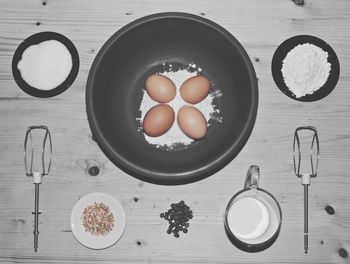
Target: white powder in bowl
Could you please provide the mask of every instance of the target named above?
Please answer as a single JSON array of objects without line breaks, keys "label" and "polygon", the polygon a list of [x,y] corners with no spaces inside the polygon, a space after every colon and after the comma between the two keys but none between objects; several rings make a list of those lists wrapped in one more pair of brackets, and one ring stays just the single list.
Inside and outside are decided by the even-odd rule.
[{"label": "white powder in bowl", "polygon": [[289,51],[283,62],[282,68],[281,70],[285,83],[290,91],[298,98],[302,97],[308,94],[312,94],[323,86],[326,82],[330,73],[331,68],[331,64],[327,61],[328,53],[320,48],[312,44],[307,43],[305,44],[300,44]]},{"label": "white powder in bowl", "polygon": [[[143,97],[140,106],[141,117],[136,118],[140,125],[138,130],[145,135],[144,136],[147,142],[156,146],[157,148],[162,147],[169,149],[174,149],[178,146],[185,146],[191,144],[193,140],[185,135],[178,126],[175,115],[175,122],[168,132],[161,136],[157,137],[150,137],[142,132],[142,122],[149,109],[158,104],[158,102],[153,101],[145,90],[143,90]],[[172,68],[170,64],[170,71],[167,71],[160,73],[173,81],[176,87],[176,96],[172,101],[168,103],[173,109],[176,116],[179,109],[183,106],[188,104],[181,97],[179,91],[182,83],[189,78],[197,75],[201,72],[201,68],[197,68],[196,64],[190,64],[188,68],[172,71]],[[222,122],[222,117],[220,114],[220,110],[215,106],[213,101],[215,97],[222,96],[218,89],[215,91],[211,91],[205,99],[199,103],[194,105],[192,105],[202,112],[209,126],[208,120],[213,119],[219,122]],[[191,68],[191,71],[187,70]]]},{"label": "white powder in bowl", "polygon": [[17,66],[21,74],[21,76],[26,83],[35,88],[42,90],[50,90],[55,88],[65,81],[69,74],[72,68],[72,58],[68,48],[60,42],[56,40],[47,40],[49,41],[44,41],[36,45],[29,46],[23,53],[22,57]]}]

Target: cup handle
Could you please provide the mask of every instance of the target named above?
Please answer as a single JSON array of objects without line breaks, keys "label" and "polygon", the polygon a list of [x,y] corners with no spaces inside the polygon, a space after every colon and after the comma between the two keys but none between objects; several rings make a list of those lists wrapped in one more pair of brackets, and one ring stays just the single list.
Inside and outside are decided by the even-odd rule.
[{"label": "cup handle", "polygon": [[255,165],[251,165],[248,170],[245,181],[244,185],[244,189],[248,189],[255,188],[255,189],[259,187],[260,171],[259,166]]}]

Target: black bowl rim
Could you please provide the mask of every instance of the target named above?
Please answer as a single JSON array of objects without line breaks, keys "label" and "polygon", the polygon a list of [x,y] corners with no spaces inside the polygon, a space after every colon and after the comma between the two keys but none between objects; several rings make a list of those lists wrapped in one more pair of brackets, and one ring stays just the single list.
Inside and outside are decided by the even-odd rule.
[{"label": "black bowl rim", "polygon": [[[309,35],[297,35],[289,38],[282,42],[275,51],[272,60],[271,66],[271,70],[275,84],[276,84],[280,91],[289,97],[297,101],[306,102],[314,102],[322,99],[329,95],[333,91],[337,84],[339,78],[340,72],[339,60],[335,52],[331,46],[325,41],[315,36]],[[298,98],[288,88],[284,81],[283,76],[281,70],[282,66],[282,62],[289,51],[293,48],[299,44],[304,44],[307,43],[313,44],[319,47],[328,52],[328,61],[331,60],[331,71],[329,76],[326,82],[320,89],[316,91],[312,94],[308,94],[302,97]]]},{"label": "black bowl rim", "polygon": [[[221,26],[210,20],[192,14],[179,12],[165,12],[150,15],[140,18],[130,23],[123,27],[115,33],[107,40],[98,53],[91,67],[88,77],[86,91],[86,107],[88,119],[93,136],[101,149],[105,154],[115,165],[128,174],[138,179],[151,183],[165,185],[177,185],[191,183],[206,178],[219,171],[237,156],[247,141],[253,129],[255,123],[258,107],[258,88],[257,79],[253,65],[247,53],[243,47],[233,35]],[[123,157],[110,146],[97,125],[97,120],[93,111],[94,105],[92,93],[95,76],[103,57],[110,47],[122,36],[132,29],[142,24],[159,19],[167,19],[174,18],[190,20],[207,25],[220,33],[235,46],[240,53],[248,69],[252,92],[252,101],[248,118],[243,130],[239,136],[237,141],[225,152],[217,159],[206,165],[191,171],[176,173],[165,173],[152,171],[135,165]]]},{"label": "black bowl rim", "polygon": [[[32,35],[27,38],[20,43],[15,52],[13,56],[12,63],[12,71],[14,79],[18,86],[26,93],[32,96],[42,98],[46,98],[53,97],[62,93],[68,89],[72,85],[76,78],[79,70],[79,55],[77,50],[75,46],[71,40],[65,36],[59,33],[50,31],[44,31]],[[55,88],[48,90],[41,90],[31,86],[25,82],[21,76],[20,72],[17,67],[19,61],[21,60],[23,52],[30,46],[37,44],[47,40],[56,40],[62,43],[69,51],[72,57],[72,68],[70,72],[65,81]]]}]

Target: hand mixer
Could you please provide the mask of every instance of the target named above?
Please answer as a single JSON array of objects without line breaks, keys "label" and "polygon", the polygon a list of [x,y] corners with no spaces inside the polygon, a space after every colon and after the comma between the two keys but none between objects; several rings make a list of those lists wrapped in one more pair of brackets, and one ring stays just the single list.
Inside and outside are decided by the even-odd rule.
[{"label": "hand mixer", "polygon": [[[42,212],[39,212],[39,185],[42,181],[42,176],[48,175],[51,166],[52,152],[52,144],[51,137],[49,129],[45,126],[29,126],[27,129],[24,144],[24,158],[25,172],[27,177],[33,177],[33,182],[35,186],[35,208],[33,213],[34,215],[34,232],[33,230],[34,238],[34,251],[37,252],[38,246],[38,238],[39,232],[38,228],[39,220],[39,214]],[[32,134],[32,130],[43,130],[44,136],[41,151],[41,160],[40,164],[41,170],[37,171],[33,171],[33,167],[35,151]],[[45,154],[46,144],[48,140],[49,156],[48,162],[46,165],[45,158]]]},{"label": "hand mixer", "polygon": [[[319,151],[320,153],[318,134],[316,128],[312,126],[304,126],[298,127],[295,131],[294,135],[293,148],[293,157],[294,169],[295,175],[301,179],[302,185],[304,185],[304,248],[306,254],[308,251],[308,187],[310,184],[310,178],[316,178],[317,174],[319,162]],[[313,134],[310,151],[311,173],[300,173],[301,157],[301,151],[300,140],[298,132],[302,130],[308,130],[313,132]],[[316,143],[316,163],[314,166],[314,146]],[[298,161],[296,161],[296,151],[298,151]]]}]

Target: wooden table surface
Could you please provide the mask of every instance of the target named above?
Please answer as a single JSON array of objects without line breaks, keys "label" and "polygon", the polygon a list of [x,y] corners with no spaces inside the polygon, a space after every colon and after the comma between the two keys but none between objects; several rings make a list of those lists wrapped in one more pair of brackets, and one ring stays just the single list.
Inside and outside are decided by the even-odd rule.
[{"label": "wooden table surface", "polygon": [[[13,263],[184,263],[350,263],[350,259],[347,255],[350,248],[350,32],[350,2],[346,0],[305,0],[305,6],[298,6],[289,0],[203,1],[180,0],[176,1],[129,1],[7,0],[0,2],[0,234],[0,262]],[[203,181],[183,186],[159,186],[139,181],[121,171],[110,162],[92,139],[85,108],[85,86],[90,67],[98,51],[106,40],[121,27],[142,16],[164,11],[189,12],[212,20],[230,31],[245,47],[254,65],[259,81],[259,105],[257,119],[251,137],[239,155],[221,171]],[[295,101],[282,94],[275,85],[270,70],[272,56],[278,45],[287,38],[301,34],[315,35],[327,41],[337,53],[340,63],[340,77],[336,88],[329,96],[317,102],[305,103]],[[11,64],[13,54],[17,47],[26,37],[41,31],[55,31],[66,35],[77,47],[80,57],[80,71],[72,87],[62,94],[51,99],[40,99],[29,96],[19,89],[12,77]],[[252,163],[261,167],[261,186],[271,192],[281,204],[283,215],[282,228],[278,239],[272,247],[260,253],[246,253],[235,248],[226,237],[223,224],[223,215],[227,202],[238,191],[242,189],[246,171]],[[97,191],[109,193],[119,199],[125,208],[127,217],[127,227],[121,241],[108,249],[96,251],[85,248],[72,236],[69,219],[72,208],[81,196]],[[54,147],[53,166],[49,177],[45,178],[41,187],[39,252],[33,253],[33,227],[34,187],[30,178],[24,177],[23,144],[26,127],[34,124],[44,124],[50,128]],[[310,251],[306,256],[303,251],[303,188],[293,173],[292,144],[294,128],[303,125],[315,125],[319,131],[321,154],[319,174],[310,187],[309,205],[310,221]],[[188,233],[177,239],[166,234],[167,224],[158,214],[168,209],[171,203],[183,200],[195,211]],[[90,166],[99,166],[100,174],[94,177],[87,174]],[[327,213],[325,206],[332,206],[334,214]]]}]

